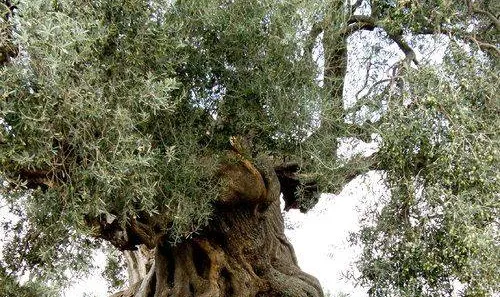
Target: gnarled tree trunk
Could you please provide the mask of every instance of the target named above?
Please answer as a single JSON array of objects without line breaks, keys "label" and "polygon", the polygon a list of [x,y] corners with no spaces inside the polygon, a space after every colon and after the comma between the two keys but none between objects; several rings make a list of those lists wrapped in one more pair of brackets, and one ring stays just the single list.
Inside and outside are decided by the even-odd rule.
[{"label": "gnarled tree trunk", "polygon": [[226,189],[219,203],[215,206],[216,210],[211,223],[201,234],[174,246],[169,244],[168,240],[159,238],[154,249],[154,261],[146,275],[128,289],[112,296],[159,297],[245,297],[270,297],[279,296],[302,297],[321,297],[323,293],[318,280],[300,269],[297,263],[293,248],[284,234],[284,224],[279,205],[280,181],[273,170],[260,170],[239,155],[234,154],[238,161],[222,167],[221,172]]}]

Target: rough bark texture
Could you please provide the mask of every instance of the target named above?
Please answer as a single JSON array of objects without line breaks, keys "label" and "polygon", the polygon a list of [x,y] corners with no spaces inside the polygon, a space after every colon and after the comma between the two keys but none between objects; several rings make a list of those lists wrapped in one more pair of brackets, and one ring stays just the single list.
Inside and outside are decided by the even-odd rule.
[{"label": "rough bark texture", "polygon": [[221,167],[221,176],[225,181],[225,191],[216,207],[213,221],[201,234],[174,246],[169,244],[168,240],[159,238],[154,251],[154,260],[146,275],[126,290],[113,295],[115,297],[133,296],[138,297],[191,297],[270,297],[279,296],[302,297],[319,297],[324,295],[317,279],[303,272],[298,266],[293,248],[284,234],[284,224],[279,204],[280,182],[274,170],[260,170],[236,153],[232,156],[238,160]]}]

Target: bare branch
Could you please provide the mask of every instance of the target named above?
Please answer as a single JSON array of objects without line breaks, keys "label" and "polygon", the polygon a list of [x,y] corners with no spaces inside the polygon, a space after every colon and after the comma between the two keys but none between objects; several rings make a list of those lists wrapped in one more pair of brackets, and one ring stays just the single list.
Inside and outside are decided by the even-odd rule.
[{"label": "bare branch", "polygon": [[341,178],[336,181],[336,185],[332,188],[328,190],[335,194],[340,193],[345,186],[350,182],[356,178],[372,170],[382,170],[385,168],[381,168],[377,152],[369,156],[357,156],[350,159],[339,171]]},{"label": "bare branch", "polygon": [[405,55],[405,63],[413,62],[417,65],[419,65],[416,55],[414,51],[408,44],[404,39],[402,34],[392,33],[380,23],[373,16],[359,15],[353,15],[346,24],[349,24],[338,32],[342,35],[347,36],[357,31],[362,30],[372,30],[378,27],[384,30],[387,34],[389,38],[395,42]]},{"label": "bare branch", "polygon": [[351,15],[355,13],[356,9],[360,7],[363,1],[364,0],[357,0],[354,4],[350,6],[350,13]]},{"label": "bare branch", "polygon": [[403,52],[405,56],[404,62],[409,63],[413,61],[415,65],[419,65],[419,63],[417,59],[416,60],[416,55],[413,49],[410,47],[401,34],[395,34],[387,32],[389,38],[394,41]]},{"label": "bare branch", "polygon": [[478,14],[481,14],[485,16],[493,23],[496,28],[497,31],[500,31],[500,22],[498,18],[494,15],[488,11],[478,8],[477,5],[475,5],[474,1],[468,0],[467,1],[467,3],[469,11],[470,12]]},{"label": "bare branch", "polygon": [[393,86],[395,81],[399,80],[403,80],[404,78],[401,76],[396,75],[389,78],[380,80],[374,83],[370,88],[367,93],[367,95],[371,94],[375,87],[380,84],[384,83],[389,82],[389,86]]},{"label": "bare branch", "polygon": [[356,92],[355,97],[357,101],[359,98],[359,94],[367,87],[370,73],[372,64],[370,58],[367,62],[366,69],[365,77],[363,85],[363,86]]},{"label": "bare branch", "polygon": [[317,37],[322,33],[324,29],[323,21],[313,24],[313,25],[309,33],[308,37],[306,41],[306,53],[312,57],[312,52],[314,48],[314,46],[316,42]]}]

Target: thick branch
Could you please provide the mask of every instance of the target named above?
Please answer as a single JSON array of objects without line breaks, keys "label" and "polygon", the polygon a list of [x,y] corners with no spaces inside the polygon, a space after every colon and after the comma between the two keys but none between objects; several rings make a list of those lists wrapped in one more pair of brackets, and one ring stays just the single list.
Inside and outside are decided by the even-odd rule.
[{"label": "thick branch", "polygon": [[357,177],[366,173],[372,170],[384,170],[381,168],[377,153],[368,156],[363,156],[355,157],[349,160],[349,161],[343,168],[345,171],[343,183],[339,188],[338,192],[343,189],[345,185],[346,185],[350,182]]},{"label": "thick branch", "polygon": [[407,63],[409,63],[413,61],[415,65],[419,65],[417,58],[416,60],[416,55],[413,49],[410,47],[401,34],[396,34],[390,33],[386,31],[390,39],[392,39],[398,46],[403,52],[405,55],[405,59],[403,60]]},{"label": "thick branch", "polygon": [[339,34],[346,37],[360,30],[366,30],[371,31],[375,29],[375,28],[380,26],[378,25],[376,19],[370,16],[362,15],[353,15],[351,17],[347,23],[347,26],[343,27],[339,32]]},{"label": "thick branch", "polygon": [[[275,170],[281,185],[281,191],[285,204],[285,211],[292,209],[299,209],[303,212],[306,212],[310,209],[304,206],[304,200],[310,201],[317,200],[319,193],[319,187],[317,181],[311,180],[304,182],[300,172],[300,164],[292,162],[281,164],[275,167]],[[357,156],[352,158],[342,167],[338,169],[338,174],[339,178],[326,190],[332,193],[337,194],[350,182],[357,177],[366,173],[372,170],[383,170],[379,161],[377,153],[367,156]]]},{"label": "thick branch", "polygon": [[308,35],[305,48],[306,48],[306,53],[310,56],[308,57],[312,57],[312,54],[316,40],[318,37],[323,31],[323,26],[324,26],[323,22],[318,22],[314,24],[313,25]]},{"label": "thick branch", "polygon": [[360,7],[363,1],[364,0],[357,0],[355,3],[350,6],[350,11],[351,15],[355,13],[356,9]]},{"label": "thick branch", "polygon": [[330,193],[338,195],[345,187],[349,183],[356,178],[365,174],[373,170],[384,170],[379,160],[377,152],[369,156],[358,155],[349,159],[343,166],[339,168],[335,168],[334,176],[334,180],[332,180],[324,191]]}]

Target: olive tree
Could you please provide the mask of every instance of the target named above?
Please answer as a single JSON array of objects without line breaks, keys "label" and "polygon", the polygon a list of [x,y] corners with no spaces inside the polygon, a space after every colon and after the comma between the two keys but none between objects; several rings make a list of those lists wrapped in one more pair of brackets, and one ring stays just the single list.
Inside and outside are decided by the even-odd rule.
[{"label": "olive tree", "polygon": [[[358,279],[373,296],[446,296],[458,282],[467,296],[487,296],[498,289],[498,169],[497,96],[499,8],[491,1],[337,1],[107,0],[1,1],[0,42],[0,155],[3,201],[19,219],[5,222],[8,243],[4,244],[0,275],[7,296],[20,288],[17,277],[30,276],[23,288],[25,294],[51,294],[88,269],[93,250],[106,243],[121,251],[128,264],[129,287],[112,296],[324,296],[318,280],[300,269],[292,246],[286,238],[279,201],[282,196],[287,210],[295,208],[304,212],[313,207],[321,192],[339,192],[345,184],[371,170],[381,170],[390,193],[367,217],[366,223],[353,239],[365,247],[358,264],[361,274]],[[341,158],[338,145],[346,138],[368,141],[373,137],[381,139],[377,153]],[[433,36],[445,50],[443,63],[438,66],[420,60],[415,49],[426,36]],[[361,56],[370,52],[357,79],[364,81],[353,104],[346,104],[347,74],[356,69],[348,58]],[[375,45],[354,53],[351,44],[376,39]],[[402,58],[389,66],[387,56],[393,45]],[[388,69],[385,79],[372,69]],[[371,38],[359,38],[369,31]]]}]

